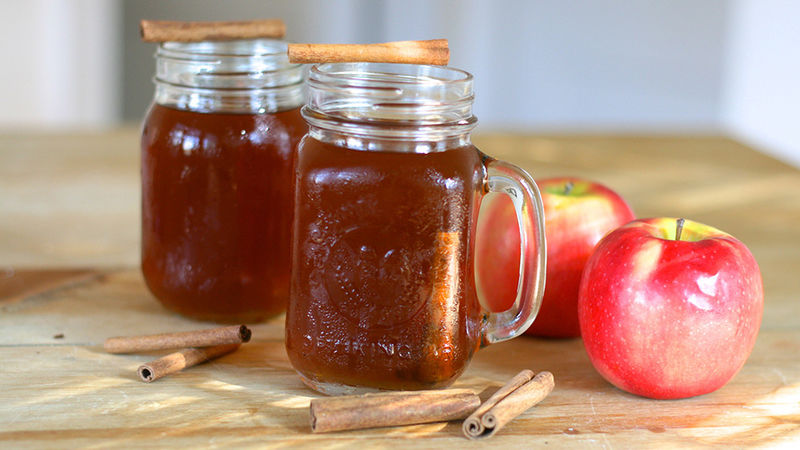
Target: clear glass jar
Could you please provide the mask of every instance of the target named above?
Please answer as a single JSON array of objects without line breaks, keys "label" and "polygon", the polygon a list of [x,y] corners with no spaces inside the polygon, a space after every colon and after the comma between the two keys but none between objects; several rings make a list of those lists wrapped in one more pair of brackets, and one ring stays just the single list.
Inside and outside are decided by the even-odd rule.
[{"label": "clear glass jar", "polygon": [[[541,200],[535,184],[524,170],[486,156],[470,143],[470,133],[478,122],[472,113],[472,75],[456,69],[436,66],[364,63],[342,63],[314,66],[309,77],[309,101],[302,111],[310,130],[299,146],[295,183],[296,196],[293,234],[291,295],[286,319],[286,348],[292,364],[307,385],[326,394],[342,394],[378,389],[422,389],[449,386],[464,370],[478,347],[511,338],[525,331],[538,312],[544,285],[545,251]],[[482,310],[476,293],[474,275],[475,228],[481,200],[487,192],[504,192],[513,199],[521,226],[522,245],[534,240],[538,249],[537,258],[522,257],[517,301],[510,311],[494,314]]]},{"label": "clear glass jar", "polygon": [[304,99],[304,67],[288,63],[285,42],[259,39],[251,40],[189,43],[165,42],[156,51],[155,99],[145,118],[142,135],[142,271],[150,291],[166,307],[190,318],[230,323],[257,322],[284,311],[288,296],[290,235],[293,194],[292,176],[296,145],[307,129],[298,111]]}]

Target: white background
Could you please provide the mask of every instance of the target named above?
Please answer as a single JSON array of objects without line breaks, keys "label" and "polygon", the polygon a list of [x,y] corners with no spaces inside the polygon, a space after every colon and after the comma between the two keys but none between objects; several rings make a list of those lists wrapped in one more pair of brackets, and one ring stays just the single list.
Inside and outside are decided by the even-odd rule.
[{"label": "white background", "polygon": [[152,94],[153,45],[139,42],[137,24],[141,18],[212,20],[281,17],[287,22],[291,41],[324,42],[370,42],[447,37],[451,44],[451,64],[476,74],[476,111],[483,130],[670,133],[702,133],[731,135],[800,166],[800,86],[800,2],[791,0],[501,0],[497,1],[417,0],[174,1],[36,0],[16,2],[0,0],[0,131],[39,130],[106,127],[141,118]]}]

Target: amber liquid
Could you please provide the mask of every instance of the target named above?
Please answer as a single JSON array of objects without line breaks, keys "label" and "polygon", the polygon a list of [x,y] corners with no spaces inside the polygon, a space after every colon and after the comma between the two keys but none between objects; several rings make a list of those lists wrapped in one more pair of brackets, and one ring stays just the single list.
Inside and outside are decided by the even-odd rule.
[{"label": "amber liquid", "polygon": [[291,362],[307,383],[321,391],[336,392],[331,386],[354,386],[383,389],[420,389],[447,386],[462,373],[475,350],[479,347],[483,315],[474,288],[472,243],[478,203],[485,173],[481,154],[471,145],[428,154],[350,150],[305,137],[298,149],[291,297],[286,319],[286,346]]},{"label": "amber liquid", "polygon": [[191,318],[224,322],[257,322],[282,312],[288,300],[290,239],[293,193],[293,169],[296,145],[308,129],[297,108],[272,114],[226,114],[190,112],[154,105],[146,118],[142,138],[142,270],[149,289],[166,307]]}]

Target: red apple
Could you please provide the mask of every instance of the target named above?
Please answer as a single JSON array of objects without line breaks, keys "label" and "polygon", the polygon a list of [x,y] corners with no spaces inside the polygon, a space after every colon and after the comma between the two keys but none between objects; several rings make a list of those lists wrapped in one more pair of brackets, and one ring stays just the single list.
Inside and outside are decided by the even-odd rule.
[{"label": "red apple", "polygon": [[[547,248],[547,264],[545,290],[542,306],[535,320],[526,333],[531,335],[553,337],[576,337],[580,335],[577,311],[578,289],[583,268],[597,242],[608,232],[634,219],[633,211],[618,194],[601,184],[576,178],[554,178],[537,181],[544,205]],[[482,213],[477,234],[477,282],[487,307],[493,311],[503,311],[511,306],[515,298],[518,280],[520,245],[518,227],[512,203],[506,196],[492,198]],[[527,253],[532,254],[536,248],[530,248]]]},{"label": "red apple", "polygon": [[763,307],[763,292],[761,275],[755,259],[745,245],[730,235],[709,226],[686,220],[680,231],[675,218],[653,218],[634,221],[608,234],[598,245],[586,266],[581,283],[578,309],[584,345],[594,366],[603,377],[621,389],[642,396],[660,399],[684,398],[712,392],[727,383],[741,368],[752,350],[761,322]]}]

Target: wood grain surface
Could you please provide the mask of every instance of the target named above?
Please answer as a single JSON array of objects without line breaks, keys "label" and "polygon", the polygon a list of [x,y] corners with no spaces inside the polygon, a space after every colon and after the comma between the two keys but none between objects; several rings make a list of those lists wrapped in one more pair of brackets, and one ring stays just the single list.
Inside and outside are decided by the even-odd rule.
[{"label": "wood grain surface", "polygon": [[481,350],[454,387],[470,388],[486,396],[523,368],[552,371],[557,385],[551,395],[487,441],[471,443],[460,435],[460,423],[433,424],[314,435],[309,430],[308,404],[317,395],[304,387],[290,367],[283,346],[282,317],[253,327],[253,340],[234,353],[149,384],[137,380],[136,367],[156,355],[112,355],[102,352],[105,337],[207,328],[212,324],[190,321],[165,311],[148,293],[138,269],[139,194],[137,129],[128,128],[100,134],[37,136],[0,136],[0,407],[0,448],[238,447],[243,446],[349,448],[353,446],[431,448],[491,447],[622,447],[790,446],[800,440],[800,231],[800,171],[728,139],[716,137],[576,136],[477,135],[475,142],[485,152],[520,165],[539,178],[561,175],[585,176],[605,183],[627,198],[639,216],[682,216],[713,225],[738,237],[749,246],[761,266],[766,292],[764,321],[753,353],[742,371],[725,387],[708,395],[676,401],[653,401],[629,395],[609,385],[591,367],[580,340],[547,340],[524,337]]}]

